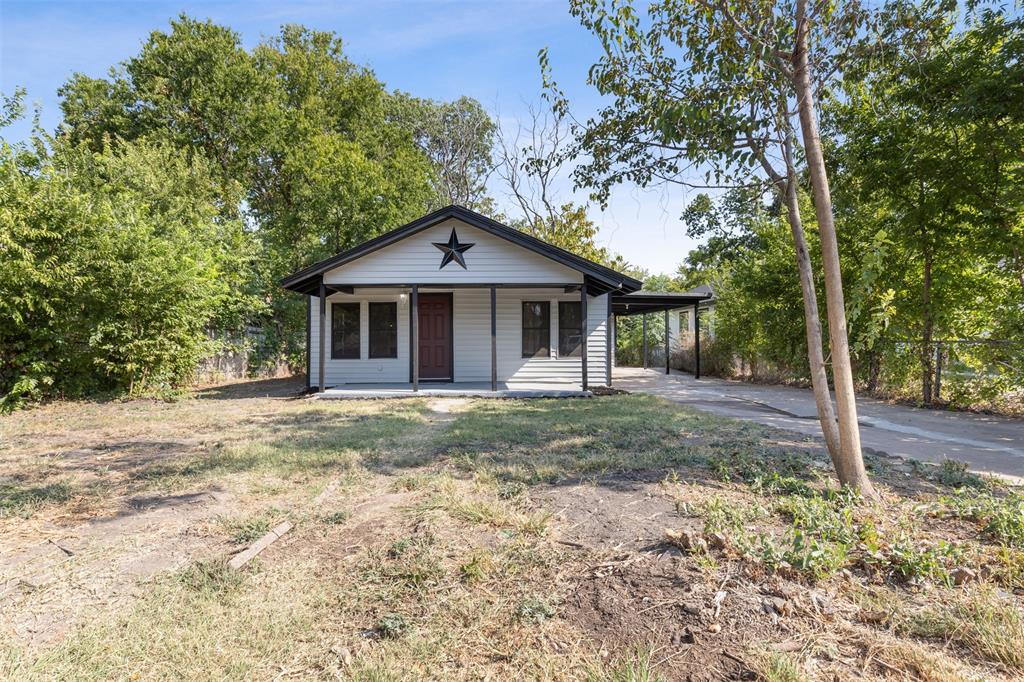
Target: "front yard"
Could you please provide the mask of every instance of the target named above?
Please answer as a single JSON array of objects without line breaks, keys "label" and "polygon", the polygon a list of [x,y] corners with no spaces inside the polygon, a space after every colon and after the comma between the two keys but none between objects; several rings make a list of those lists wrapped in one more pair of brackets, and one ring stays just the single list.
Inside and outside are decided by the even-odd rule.
[{"label": "front yard", "polygon": [[[873,455],[868,461],[885,501],[869,506],[834,488],[823,449],[790,433],[707,415],[645,395],[614,395],[585,400],[429,400],[330,402],[295,397],[295,383],[257,382],[203,391],[181,402],[63,403],[2,417],[0,429],[0,675],[14,679],[580,679],[584,680],[1013,679],[1024,674],[1024,503],[1021,492],[968,474],[952,463],[938,468]],[[226,560],[284,519],[295,528],[239,572],[227,567]]]}]

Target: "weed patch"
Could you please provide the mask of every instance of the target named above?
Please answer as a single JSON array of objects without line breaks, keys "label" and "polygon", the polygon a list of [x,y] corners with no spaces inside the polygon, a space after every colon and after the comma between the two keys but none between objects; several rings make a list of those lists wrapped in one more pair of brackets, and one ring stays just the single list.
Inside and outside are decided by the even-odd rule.
[{"label": "weed patch", "polygon": [[912,614],[898,624],[902,631],[918,637],[958,643],[978,657],[1019,670],[1024,670],[1024,614],[1018,606],[1011,601],[1001,598],[991,587],[978,587],[954,598]]},{"label": "weed patch", "polygon": [[540,624],[555,616],[555,611],[554,607],[541,597],[535,596],[529,596],[520,601],[515,613],[517,619],[524,623],[535,624]]},{"label": "weed patch", "polygon": [[979,492],[975,490],[965,491],[941,499],[946,512],[955,517],[967,519],[978,524],[984,538],[1009,547],[1024,549],[1024,494],[1014,491],[998,496],[990,492]]},{"label": "weed patch", "polygon": [[36,486],[27,486],[14,483],[0,482],[0,518],[15,516],[23,518],[29,518],[42,507],[48,505],[58,505],[68,502],[73,496],[72,487],[63,482],[54,483]]}]

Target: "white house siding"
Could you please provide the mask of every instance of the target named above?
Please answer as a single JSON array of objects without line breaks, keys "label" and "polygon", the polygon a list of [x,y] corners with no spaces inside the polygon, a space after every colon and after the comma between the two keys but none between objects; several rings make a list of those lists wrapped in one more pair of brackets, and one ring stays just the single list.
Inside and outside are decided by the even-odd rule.
[{"label": "white house siding", "polygon": [[[348,383],[374,383],[405,382],[409,380],[409,304],[407,295],[405,301],[400,300],[399,292],[374,290],[371,294],[350,295],[336,294],[328,298],[326,312],[326,341],[328,353],[325,363],[325,385],[332,386]],[[331,302],[360,302],[360,359],[331,359],[329,354],[331,322]],[[398,305],[398,337],[397,358],[373,359],[368,358],[369,336],[368,303],[372,301],[397,301]],[[310,363],[310,386],[318,386],[319,368],[319,299],[311,296]]]},{"label": "white house siding", "polygon": [[[582,282],[582,274],[551,259],[452,218],[325,273],[325,283],[350,285],[369,284],[442,284],[471,283],[518,284],[528,283],[563,284]],[[454,226],[461,242],[475,245],[464,254],[469,269],[463,269],[454,262],[441,270],[439,265],[442,254],[432,243],[447,242]]]},{"label": "white house siding", "polygon": [[[558,301],[579,301],[579,293],[566,293],[563,285],[583,282],[582,274],[553,260],[453,218],[324,273],[326,284],[354,286],[354,294],[333,294],[328,300],[326,329],[330,330],[330,303],[336,301],[358,301],[361,306],[361,359],[325,361],[325,384],[330,387],[348,383],[389,383],[409,381],[409,288],[386,289],[363,287],[359,285],[420,285],[422,293],[445,291],[428,286],[450,284],[481,285],[481,288],[453,288],[453,328],[454,381],[489,381],[491,376],[490,325],[490,289],[485,285],[560,284],[558,288],[498,288],[497,293],[497,371],[499,381],[561,382],[577,384],[581,381],[581,358],[558,358]],[[398,357],[394,359],[368,359],[368,301],[398,301]],[[537,300],[551,302],[551,358],[522,358],[521,302]],[[588,299],[588,382],[593,385],[606,384],[607,340],[607,295]],[[441,253],[432,242],[447,242],[454,226],[461,242],[475,245],[465,253],[467,270],[453,263],[440,270]],[[317,386],[319,361],[319,300],[311,297],[310,362],[311,386]]]},{"label": "white house siding", "polygon": [[[580,357],[558,358],[558,301],[579,301],[579,293],[566,293],[561,289],[529,289],[509,288],[496,291],[496,343],[498,380],[503,381],[580,383],[582,370]],[[334,301],[360,301],[361,360],[327,360],[325,364],[325,382],[328,387],[349,383],[378,383],[407,382],[409,378],[409,300],[400,301],[399,290],[356,289],[354,295],[334,294],[328,300],[326,329],[330,330],[330,303]],[[489,381],[491,373],[490,334],[490,288],[453,289],[454,363],[454,381]],[[368,337],[367,302],[399,299],[398,359],[367,359]],[[607,340],[607,296],[588,297],[588,382],[594,386],[606,384]],[[551,306],[551,357],[522,358],[522,301],[548,301]],[[312,296],[310,347],[311,385],[318,386],[319,340],[319,301]]]}]

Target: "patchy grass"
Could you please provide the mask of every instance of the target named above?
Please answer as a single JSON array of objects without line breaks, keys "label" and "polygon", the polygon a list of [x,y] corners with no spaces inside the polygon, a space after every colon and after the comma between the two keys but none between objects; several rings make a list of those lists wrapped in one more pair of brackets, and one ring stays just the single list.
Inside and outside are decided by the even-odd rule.
[{"label": "patchy grass", "polygon": [[[870,504],[833,485],[821,447],[793,434],[698,413],[648,396],[620,395],[585,400],[463,401],[439,417],[425,401],[325,402],[263,398],[54,405],[12,416],[4,425],[13,445],[0,445],[0,549],[15,556],[53,556],[58,578],[0,604],[0,618],[14,624],[0,642],[0,677],[16,679],[244,679],[299,678],[369,680],[530,679],[617,682],[701,678],[822,679],[1012,679],[1024,670],[1021,596],[1024,585],[1021,493],[974,476],[955,463],[910,472],[885,458],[868,458],[883,501]],[[242,571],[229,570],[224,559],[285,517],[296,527]],[[42,644],[22,635],[18,623],[35,621],[37,607],[55,610],[74,626]],[[111,523],[117,532],[89,546],[71,545],[69,555],[39,539],[39,528],[68,529],[46,536],[58,544],[86,536],[84,520]],[[171,535],[167,556],[190,559],[150,573],[132,573],[132,560]],[[115,607],[71,608],[86,592],[58,592],[60,583],[81,581]],[[680,528],[701,549],[684,553],[664,542],[666,526]],[[132,525],[132,516],[165,506],[167,514]],[[319,508],[311,504],[329,480],[333,490]],[[190,521],[170,533],[167,522],[183,515]]]},{"label": "patchy grass", "polygon": [[900,619],[900,629],[914,636],[946,642],[953,642],[962,646],[971,654],[985,660],[1001,664],[1019,671],[1024,669],[1024,617],[1018,604],[999,596],[992,588],[983,587],[968,591],[910,614]]},{"label": "patchy grass", "polygon": [[664,678],[655,671],[655,662],[650,649],[641,648],[636,651],[618,657],[612,662],[595,666],[589,670],[586,678],[588,682],[663,682]]},{"label": "patchy grass", "polygon": [[757,657],[755,665],[756,671],[765,682],[802,682],[807,679],[798,658],[790,654],[779,652],[770,652]]},{"label": "patchy grass", "polygon": [[231,535],[231,541],[236,544],[248,544],[253,542],[264,536],[270,530],[272,522],[270,517],[261,514],[243,519],[230,520],[226,524],[228,531]]},{"label": "patchy grass", "polygon": [[0,482],[0,518],[14,516],[29,518],[38,510],[48,505],[58,505],[69,502],[73,495],[71,486],[63,482],[56,482],[43,485],[30,485]]},{"label": "patchy grass", "polygon": [[979,492],[975,490],[960,490],[955,495],[943,497],[942,502],[945,512],[953,516],[966,519],[976,523],[988,538],[1005,546],[1024,549],[1024,494],[1014,491],[1002,495],[989,492]]}]

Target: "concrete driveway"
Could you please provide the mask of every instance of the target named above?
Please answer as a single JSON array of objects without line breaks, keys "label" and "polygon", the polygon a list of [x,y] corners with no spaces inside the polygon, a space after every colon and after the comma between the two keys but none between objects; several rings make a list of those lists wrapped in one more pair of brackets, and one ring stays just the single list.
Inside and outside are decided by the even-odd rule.
[{"label": "concrete driveway", "polygon": [[[966,462],[972,471],[992,473],[1024,480],[1024,420],[969,413],[924,409],[892,404],[868,398],[858,398],[858,414],[861,427],[862,444],[866,447],[893,455],[937,463],[947,458]],[[711,378],[694,379],[692,375],[634,368],[615,368],[613,386],[624,390],[650,393],[715,414],[748,420],[821,438],[812,391],[808,389],[755,384]]]}]

